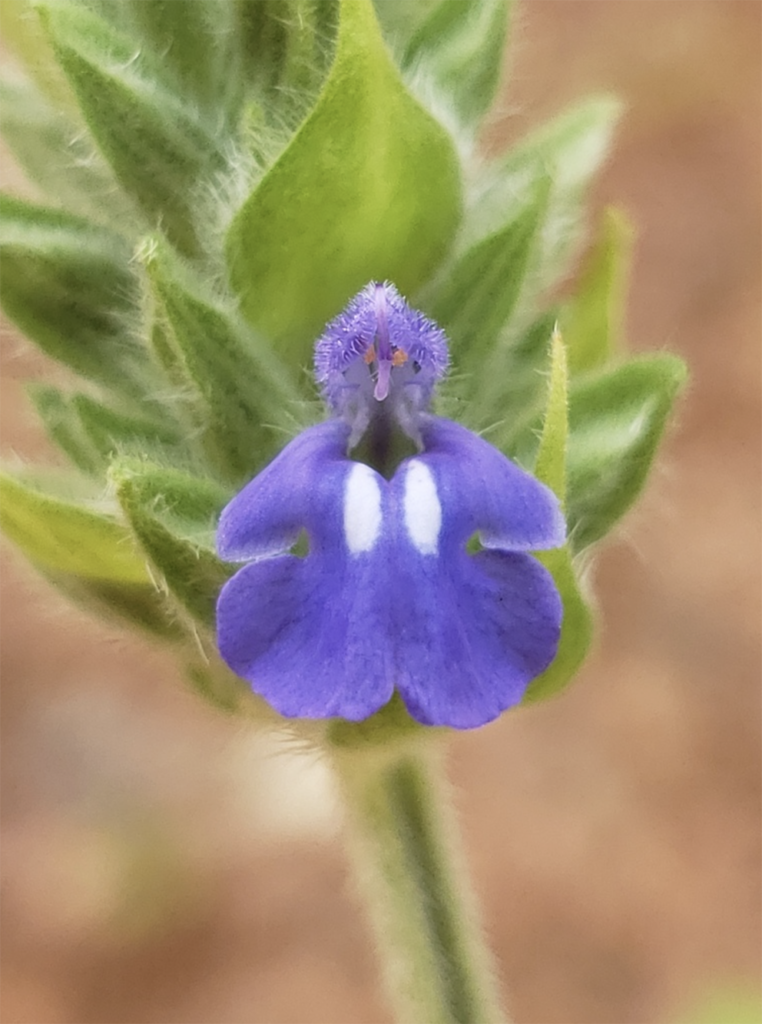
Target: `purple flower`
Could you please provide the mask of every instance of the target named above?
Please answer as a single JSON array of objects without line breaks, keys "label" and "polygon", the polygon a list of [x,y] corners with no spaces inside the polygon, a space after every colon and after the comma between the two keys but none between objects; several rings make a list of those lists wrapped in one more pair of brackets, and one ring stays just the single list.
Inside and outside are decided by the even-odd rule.
[{"label": "purple flower", "polygon": [[[441,329],[408,306],[391,285],[370,284],[328,327],[316,347],[316,376],[335,418],[305,430],[224,509],[216,540],[222,559],[248,562],[221,590],[217,612],[219,650],[227,663],[279,712],[288,717],[364,719],[382,707],[397,689],[412,716],[421,723],[466,728],[482,725],[521,700],[528,684],[554,660],[563,608],[550,574],[529,552],[561,546],[565,536],[564,518],[552,492],[464,427],[426,412],[435,385],[447,367],[447,344]],[[401,432],[415,443],[418,452],[394,463],[395,438]],[[385,475],[348,454],[362,440]],[[310,542],[306,558],[288,553],[304,529]],[[476,534],[482,549],[470,555],[465,547]]]}]

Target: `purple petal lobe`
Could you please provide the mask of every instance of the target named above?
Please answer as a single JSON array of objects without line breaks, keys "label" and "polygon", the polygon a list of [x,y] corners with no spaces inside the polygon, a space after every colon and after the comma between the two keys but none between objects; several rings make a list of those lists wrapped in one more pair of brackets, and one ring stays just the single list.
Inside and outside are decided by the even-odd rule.
[{"label": "purple petal lobe", "polygon": [[528,554],[486,550],[472,557],[462,552],[450,552],[447,558],[400,557],[394,611],[396,644],[397,686],[411,715],[421,723],[466,729],[484,725],[520,701],[529,683],[550,664],[557,650],[563,608],[550,573]]},{"label": "purple petal lobe", "polygon": [[307,429],[296,438],[226,506],[222,513],[217,532],[217,550],[221,558],[230,561],[242,561],[287,551],[295,542],[301,529],[313,523],[318,533],[331,532],[341,508],[337,501],[349,464],[345,453],[350,429],[340,420],[333,420]]},{"label": "purple petal lobe", "polygon": [[362,721],[390,700],[393,688],[385,610],[376,600],[383,570],[377,559],[362,555],[348,562],[334,556],[299,558],[288,555],[246,565],[223,587],[218,604],[218,645],[223,659],[281,714],[288,717],[323,718],[334,716]]},{"label": "purple petal lobe", "polygon": [[421,458],[433,473],[442,505],[448,508],[446,527],[449,535],[463,543],[478,530],[483,546],[507,551],[544,550],[561,546],[565,540],[565,522],[557,498],[550,490],[488,443],[465,428],[451,421],[426,415],[420,421],[425,453]]},{"label": "purple petal lobe", "polygon": [[[370,468],[345,456],[348,427],[337,420],[304,431],[222,511],[217,545],[223,558],[259,558],[243,568],[222,588],[217,607],[217,643],[223,659],[281,714],[291,717],[322,718],[337,716],[357,721],[370,715],[390,699],[393,685],[387,609],[377,598],[387,592],[389,531],[385,506],[388,502],[388,483]],[[291,545],[304,527],[310,542],[309,556],[271,555]]]}]

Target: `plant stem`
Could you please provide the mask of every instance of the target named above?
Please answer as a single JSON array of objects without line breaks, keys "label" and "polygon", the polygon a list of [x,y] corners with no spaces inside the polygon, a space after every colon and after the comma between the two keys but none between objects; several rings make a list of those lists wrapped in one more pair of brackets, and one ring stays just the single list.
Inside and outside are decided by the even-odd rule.
[{"label": "plant stem", "polygon": [[334,760],[350,811],[352,848],[360,891],[368,905],[389,996],[400,1024],[507,1024],[500,1008],[492,959],[477,925],[473,898],[456,838],[453,809],[444,794],[445,782],[437,754],[427,745],[380,758],[367,751]]}]

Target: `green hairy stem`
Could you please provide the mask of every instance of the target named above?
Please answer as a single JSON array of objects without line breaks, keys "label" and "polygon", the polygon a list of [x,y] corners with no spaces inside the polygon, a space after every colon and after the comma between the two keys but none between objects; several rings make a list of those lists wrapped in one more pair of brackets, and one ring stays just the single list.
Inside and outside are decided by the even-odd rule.
[{"label": "green hairy stem", "polygon": [[381,758],[363,754],[334,759],[349,814],[350,844],[359,890],[368,908],[384,975],[388,997],[399,1021],[417,1024],[507,1024],[507,1018],[500,1008],[496,976],[492,959],[477,922],[474,896],[469,886],[438,750],[427,742]]}]

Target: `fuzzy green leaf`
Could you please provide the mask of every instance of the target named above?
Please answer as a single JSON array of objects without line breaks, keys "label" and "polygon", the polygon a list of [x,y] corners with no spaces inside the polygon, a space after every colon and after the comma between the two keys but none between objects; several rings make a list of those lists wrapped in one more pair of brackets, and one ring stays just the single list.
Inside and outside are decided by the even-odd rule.
[{"label": "fuzzy green leaf", "polygon": [[580,550],[606,535],[636,500],[642,490],[676,398],[687,377],[685,365],[678,357],[661,355],[632,361],[598,378],[580,385],[572,390],[570,404],[570,441],[568,459],[568,517],[571,540],[575,550]]},{"label": "fuzzy green leaf", "polygon": [[134,226],[135,211],[128,199],[120,192],[113,175],[86,138],[82,129],[44,99],[30,81],[1,81],[0,86],[0,132],[19,165],[30,181],[50,197],[52,203],[128,234]]},{"label": "fuzzy green leaf", "polygon": [[102,454],[94,445],[83,429],[81,419],[73,407],[70,396],[51,386],[35,384],[28,388],[29,395],[50,439],[65,452],[75,466],[87,475],[97,477],[101,476],[105,468]]},{"label": "fuzzy green leaf", "polygon": [[457,365],[463,374],[448,389],[462,404],[470,428],[488,433],[493,444],[505,449],[538,396],[545,351],[556,312],[539,314],[548,289],[567,268],[583,222],[585,189],[606,153],[619,107],[612,99],[596,99],[577,106],[527,138],[500,161],[487,168],[477,191],[478,199],[466,213],[454,257],[421,298],[423,307],[442,317],[453,339]]},{"label": "fuzzy green leaf", "polygon": [[143,584],[86,578],[68,573],[44,571],[44,578],[71,601],[93,615],[121,625],[127,625],[147,633],[154,638],[171,642],[190,639],[186,631],[168,606],[167,601],[152,582]]},{"label": "fuzzy green leaf", "polygon": [[[686,367],[680,359],[668,354],[636,359],[594,378],[587,378],[572,386],[570,396],[567,466],[567,519],[571,544],[578,552],[606,535],[637,499],[642,490],[677,396],[686,379]],[[505,450],[524,465],[532,467],[536,455],[538,420],[532,420],[515,436]]]},{"label": "fuzzy green leaf", "polygon": [[335,61],[315,108],[233,220],[226,243],[231,278],[247,318],[300,362],[306,360],[312,342],[326,320],[339,311],[350,296],[371,279],[390,278],[407,294],[418,287],[445,253],[455,230],[460,210],[460,184],[457,157],[449,137],[407,92],[382,40],[370,0],[342,0]]},{"label": "fuzzy green leaf", "polygon": [[[580,591],[572,562],[571,552],[568,543],[564,547],[536,554],[537,558],[552,574],[562,600],[564,609],[560,640],[556,657],[550,666],[530,684],[524,702],[529,703],[546,698],[557,693],[570,682],[586,656],[592,637],[593,627],[592,616]],[[550,377],[544,423],[534,470],[536,477],[553,490],[563,505],[566,491],[566,460],[568,437],[568,402],[567,395],[568,379],[566,349],[560,333],[555,331],[552,338]]]},{"label": "fuzzy green leaf", "polygon": [[164,87],[153,64],[140,46],[86,9],[67,2],[40,5],[43,17],[60,63],[76,93],[85,120],[97,144],[126,191],[136,200],[152,224],[158,224],[180,250],[190,254],[198,252],[198,209],[204,198],[198,186],[201,179],[221,168],[223,160],[211,135],[202,125],[193,106],[180,101],[177,96]]},{"label": "fuzzy green leaf", "polygon": [[231,574],[231,568],[219,560],[214,553],[214,529],[221,510],[231,495],[209,480],[193,477],[179,470],[161,467],[140,459],[119,459],[113,464],[109,474],[121,505],[137,539],[170,591],[190,614],[203,625],[209,627],[213,625],[215,604],[220,588]]},{"label": "fuzzy green leaf", "polygon": [[229,0],[130,0],[125,5],[125,17],[137,40],[160,58],[162,75],[175,92],[202,112],[214,129],[223,128],[243,98],[239,83],[242,71],[238,52],[236,3]]},{"label": "fuzzy green leaf", "polygon": [[338,18],[338,0],[239,0],[237,7],[239,23],[238,35],[244,52],[243,73],[248,76],[262,105],[266,121],[284,120],[295,128],[314,101],[330,65]]},{"label": "fuzzy green leaf", "polygon": [[627,270],[632,246],[633,230],[625,213],[609,207],[603,214],[596,239],[588,255],[578,280],[576,294],[560,315],[569,354],[569,362],[572,373],[592,370],[606,363],[618,347],[622,328]]},{"label": "fuzzy green leaf", "polygon": [[525,202],[534,192],[540,179],[547,178],[549,189],[542,229],[526,279],[527,286],[521,302],[530,317],[535,317],[537,300],[567,269],[584,223],[584,201],[587,188],[608,153],[621,105],[611,97],[597,97],[582,102],[533,132],[503,157],[485,170],[478,200],[466,217],[463,234],[473,243],[493,233],[494,225],[504,222],[508,211]]},{"label": "fuzzy green leaf", "polygon": [[473,392],[481,395],[485,384],[477,370],[484,366],[504,324],[509,320],[519,297],[537,235],[542,225],[547,199],[546,182],[541,178],[530,203],[510,208],[507,218],[490,234],[482,238],[453,259],[422,299],[425,308],[448,334],[459,369],[473,374]]},{"label": "fuzzy green leaf", "polygon": [[184,442],[175,426],[156,417],[140,416],[114,409],[84,394],[76,394],[71,399],[73,409],[79,418],[83,431],[106,462],[116,453],[128,453],[132,450],[138,450],[143,454],[164,452],[165,456],[171,455],[175,460],[185,458]]},{"label": "fuzzy green leaf", "polygon": [[119,236],[69,214],[36,206],[8,197],[0,197],[0,254],[2,258],[2,303],[9,318],[48,354],[85,377],[124,393],[140,393],[139,381],[145,372],[146,356],[133,339],[126,322],[136,294],[136,279],[129,266],[130,250]]},{"label": "fuzzy green leaf", "polygon": [[87,474],[102,477],[114,454],[138,453],[185,461],[189,458],[183,440],[176,426],[157,416],[151,418],[113,408],[85,394],[66,395],[55,388],[44,385],[35,385],[30,388],[30,395],[49,435],[69,456],[77,467]]},{"label": "fuzzy green leaf", "polygon": [[0,475],[0,526],[8,538],[41,570],[70,574],[86,578],[113,582],[142,583],[150,582],[144,558],[136,548],[128,530],[112,513],[103,511],[92,505],[83,505],[42,490],[6,472]]},{"label": "fuzzy green leaf", "polygon": [[155,295],[165,362],[176,376],[184,374],[187,388],[199,398],[198,427],[204,431],[206,448],[211,464],[229,478],[240,481],[251,477],[259,464],[273,449],[275,441],[290,424],[299,396],[289,376],[276,358],[237,317],[208,298],[202,285],[158,243],[150,242],[142,248],[142,256]]},{"label": "fuzzy green leaf", "polygon": [[509,0],[441,0],[412,36],[405,50],[404,67],[420,68],[424,76],[430,77],[465,125],[473,130],[489,108],[498,89],[503,56],[506,43],[509,8]]}]

